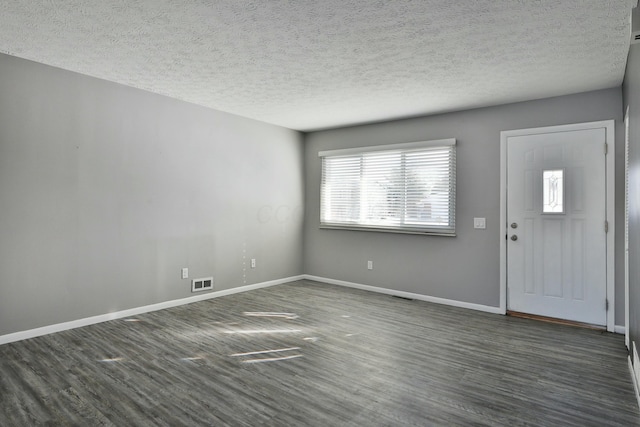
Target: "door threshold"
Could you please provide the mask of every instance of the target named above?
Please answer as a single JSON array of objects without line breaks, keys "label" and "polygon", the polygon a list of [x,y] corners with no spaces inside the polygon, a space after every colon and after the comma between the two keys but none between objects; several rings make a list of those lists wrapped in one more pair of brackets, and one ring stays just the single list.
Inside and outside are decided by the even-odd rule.
[{"label": "door threshold", "polygon": [[556,318],[543,316],[532,314],[508,310],[506,314],[513,317],[529,319],[550,323],[563,325],[577,327],[594,330],[606,331],[606,327],[602,326],[585,323],[563,319]]}]

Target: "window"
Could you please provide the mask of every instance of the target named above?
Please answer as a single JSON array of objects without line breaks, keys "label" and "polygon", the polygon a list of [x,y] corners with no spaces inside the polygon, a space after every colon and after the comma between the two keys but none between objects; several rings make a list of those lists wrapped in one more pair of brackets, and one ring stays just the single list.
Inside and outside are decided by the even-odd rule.
[{"label": "window", "polygon": [[326,151],[318,153],[322,160],[321,201],[321,227],[329,228],[365,229],[398,232],[455,235],[455,139],[442,140],[350,149]]},{"label": "window", "polygon": [[556,169],[554,170],[543,170],[543,213],[564,213],[564,169]]}]

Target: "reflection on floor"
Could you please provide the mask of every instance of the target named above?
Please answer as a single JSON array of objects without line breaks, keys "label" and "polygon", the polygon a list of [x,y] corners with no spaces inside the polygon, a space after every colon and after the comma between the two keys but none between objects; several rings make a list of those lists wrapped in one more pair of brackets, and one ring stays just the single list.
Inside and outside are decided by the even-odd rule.
[{"label": "reflection on floor", "polygon": [[302,281],[220,298],[0,346],[0,426],[62,425],[184,425],[277,426],[480,425],[503,426],[521,425],[640,426],[640,418],[627,365],[624,338],[619,335],[394,298],[388,296],[307,281]]}]

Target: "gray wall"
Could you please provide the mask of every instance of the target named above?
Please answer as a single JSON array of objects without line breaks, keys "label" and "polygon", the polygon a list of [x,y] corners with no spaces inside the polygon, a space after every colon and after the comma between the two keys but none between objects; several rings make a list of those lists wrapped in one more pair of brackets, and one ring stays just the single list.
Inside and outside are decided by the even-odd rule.
[{"label": "gray wall", "polygon": [[[623,199],[624,159],[621,88],[616,88],[575,95],[419,118],[311,133],[307,135],[305,148],[306,210],[304,270],[307,274],[489,306],[499,306],[500,131],[505,130],[614,119],[616,123],[617,205],[616,256],[616,324],[624,325],[623,246]],[[457,238],[319,229],[319,212],[321,163],[317,155],[321,150],[437,139],[457,138]],[[487,230],[473,230],[473,217],[487,217]],[[367,271],[366,260],[374,261],[374,271]]]},{"label": "gray wall", "polygon": [[[611,119],[617,122],[618,206],[623,207],[623,154],[622,101],[620,88],[563,97],[378,124],[311,133],[304,138],[296,132],[5,55],[0,57],[0,335],[82,318],[190,296],[190,281],[180,279],[180,267],[190,267],[191,277],[214,276],[216,291],[304,273],[490,306],[499,305],[499,134],[502,130]],[[318,229],[320,162],[316,154],[319,150],[443,138],[458,138],[457,238]],[[622,208],[617,210],[616,324],[624,324],[622,233]],[[638,83],[627,72],[626,96],[638,105]],[[487,230],[472,229],[473,216],[487,217]],[[630,58],[630,69],[638,69],[638,48]],[[259,268],[249,269],[248,259],[257,258]],[[366,270],[366,260],[374,260],[374,271]]]},{"label": "gray wall", "polygon": [[630,277],[629,292],[629,330],[631,342],[636,342],[636,346],[640,346],[640,206],[640,45],[631,45],[623,87],[625,111],[629,105],[630,129],[630,143],[629,152],[630,156],[629,175],[629,272]]},{"label": "gray wall", "polygon": [[[215,111],[157,95],[0,54],[0,275],[0,335],[52,324],[190,296],[190,280],[180,280],[180,267],[189,267],[191,277],[215,276],[215,291],[302,274],[303,145],[301,133]],[[258,269],[248,269],[248,258],[257,257]]]}]

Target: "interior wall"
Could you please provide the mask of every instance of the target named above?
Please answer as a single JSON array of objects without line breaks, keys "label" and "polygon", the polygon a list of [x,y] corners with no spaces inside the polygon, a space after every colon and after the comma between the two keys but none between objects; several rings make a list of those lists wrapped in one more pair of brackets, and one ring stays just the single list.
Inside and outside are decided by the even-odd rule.
[{"label": "interior wall", "polygon": [[[0,335],[87,317],[192,296],[190,280],[181,279],[181,267],[188,267],[191,278],[214,276],[214,291],[302,274],[303,145],[300,133],[10,56],[0,55],[0,276]],[[249,259],[257,258],[257,268],[250,269]]]},{"label": "interior wall", "polygon": [[640,45],[631,45],[623,87],[624,101],[624,110],[629,107],[630,138],[629,155],[629,279],[629,330],[631,342],[635,342],[637,346],[640,345],[640,266],[639,258],[640,254]]},{"label": "interior wall", "polygon": [[[616,325],[624,325],[624,273],[623,252],[624,160],[622,96],[620,87],[579,94],[412,119],[316,132],[307,135],[305,149],[306,205],[304,272],[311,275],[493,307],[499,307],[499,301],[500,237],[500,131],[507,130],[616,119],[616,203],[618,207],[616,214]],[[341,230],[319,229],[321,163],[317,152],[324,150],[438,139],[457,138],[457,190],[456,213],[457,237],[444,237]],[[485,217],[487,227],[483,230],[473,228],[473,217]],[[367,270],[367,260],[373,260],[374,270]]]}]

